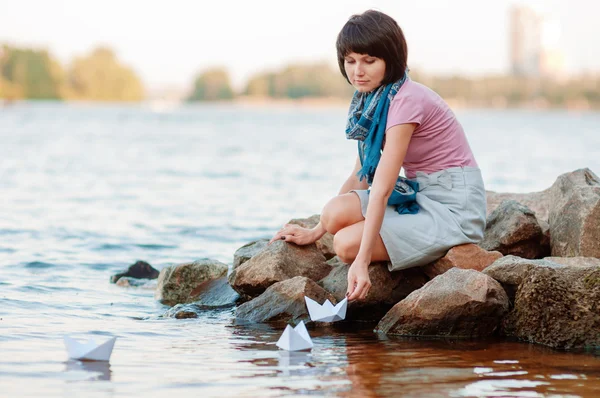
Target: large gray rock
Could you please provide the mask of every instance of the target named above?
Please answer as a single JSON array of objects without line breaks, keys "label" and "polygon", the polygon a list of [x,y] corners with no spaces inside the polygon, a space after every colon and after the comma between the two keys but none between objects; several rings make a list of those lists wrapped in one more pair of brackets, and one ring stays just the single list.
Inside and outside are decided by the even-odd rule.
[{"label": "large gray rock", "polygon": [[286,322],[310,321],[306,306],[304,297],[306,296],[320,303],[328,299],[334,304],[338,303],[333,296],[328,293],[310,279],[302,276],[298,276],[291,279],[276,283],[269,287],[264,293],[250,301],[243,304],[238,307],[236,313],[236,318],[240,320],[255,322]]},{"label": "large gray rock", "polygon": [[543,191],[527,193],[502,193],[491,191],[486,191],[487,211],[488,216],[491,215],[502,202],[511,200],[519,203],[528,208],[535,213],[536,218],[540,221],[547,221],[548,217],[550,204],[549,203],[549,188]]},{"label": "large gray rock", "polygon": [[537,267],[532,269],[518,289],[513,309],[503,321],[503,330],[504,334],[517,337],[526,341],[543,344],[555,348],[561,348],[600,347],[600,267],[596,266],[586,267],[577,267],[568,266],[559,268]]},{"label": "large gray rock", "polygon": [[453,268],[438,276],[397,304],[386,314],[376,327],[377,332],[410,336],[422,335],[435,336],[477,337],[490,335],[499,328],[502,318],[508,310],[509,306],[508,297],[498,282],[491,278],[477,271]]},{"label": "large gray rock", "polygon": [[525,259],[515,256],[509,255],[497,260],[491,265],[481,272],[496,280],[501,284],[508,296],[511,302],[513,302],[518,288],[528,275],[531,270],[538,267],[555,268],[560,268],[565,266],[548,260],[537,260]]},{"label": "large gray rock", "polygon": [[[560,175],[553,185],[544,191],[520,194],[512,193],[499,193],[491,191],[486,191],[488,215],[493,213],[502,202],[508,200],[513,200],[531,209],[535,214],[545,234],[545,240],[551,240],[552,256],[569,257],[579,256],[600,258],[600,180],[588,167]],[[548,229],[545,229],[544,221],[548,223]]]},{"label": "large gray rock", "polygon": [[314,244],[301,246],[281,241],[275,241],[232,272],[229,276],[230,285],[241,294],[252,297],[258,296],[275,283],[298,276],[304,276],[317,281],[329,273],[331,266],[327,264],[324,255],[318,250]]},{"label": "large gray rock", "polygon": [[478,245],[487,251],[498,251],[505,255],[515,255],[520,257],[533,259],[543,257],[549,254],[549,247],[542,245],[544,238],[544,234],[534,213],[528,208],[512,200],[508,200],[501,203],[491,214],[487,219],[486,228],[483,240]]},{"label": "large gray rock", "polygon": [[[369,266],[369,277],[372,285],[365,299],[353,302],[348,308],[346,318],[348,320],[378,320],[395,304],[426,283],[428,279],[420,267],[393,272],[388,271],[387,263],[382,263],[374,263]],[[318,283],[339,301],[345,297],[347,290],[347,281],[349,266],[340,261],[331,271],[328,275]]]},{"label": "large gray rock", "polygon": [[[324,255],[326,259],[330,259],[336,255],[333,246],[333,240],[334,236],[327,232],[318,240],[315,243],[317,247]],[[288,222],[290,224],[295,224],[305,228],[314,228],[320,221],[320,214],[315,214],[308,218],[293,219]]]},{"label": "large gray rock", "polygon": [[234,253],[234,257],[233,264],[232,268],[235,269],[250,259],[264,249],[267,245],[269,241],[268,239],[262,239],[248,243],[241,247]]},{"label": "large gray rock", "polygon": [[451,268],[472,269],[477,271],[481,271],[503,256],[499,251],[488,251],[474,244],[463,244],[452,248],[447,252],[445,256],[429,264],[422,267],[426,275],[431,279],[446,272]]},{"label": "large gray rock", "polygon": [[228,269],[227,265],[215,260],[207,259],[202,259],[191,263],[186,263],[174,266],[165,267],[161,271],[158,280],[158,284],[155,295],[155,298],[164,304],[172,306],[181,303],[190,303],[196,301],[201,293],[206,291],[206,287],[205,282],[215,279],[221,278],[226,276]]},{"label": "large gray rock", "polygon": [[567,257],[583,256],[600,258],[600,179],[590,170],[586,168],[561,175],[550,189],[550,204],[549,219],[552,256]]}]

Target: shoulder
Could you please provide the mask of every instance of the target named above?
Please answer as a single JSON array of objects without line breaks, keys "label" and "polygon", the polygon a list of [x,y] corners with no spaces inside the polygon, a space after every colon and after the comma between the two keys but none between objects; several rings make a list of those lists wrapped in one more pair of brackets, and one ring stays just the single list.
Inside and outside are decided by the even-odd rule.
[{"label": "shoulder", "polygon": [[442,98],[437,93],[426,86],[422,84],[409,79],[402,86],[391,102],[393,103],[412,102],[418,102],[424,104],[430,104],[438,102]]}]

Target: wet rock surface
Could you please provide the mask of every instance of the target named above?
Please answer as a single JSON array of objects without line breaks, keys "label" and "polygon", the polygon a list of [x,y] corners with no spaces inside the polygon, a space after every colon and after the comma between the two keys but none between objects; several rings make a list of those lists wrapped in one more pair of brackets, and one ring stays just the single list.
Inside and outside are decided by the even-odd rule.
[{"label": "wet rock surface", "polygon": [[155,279],[151,280],[147,279],[140,279],[129,277],[121,277],[116,283],[117,286],[126,287],[133,287],[138,288],[149,289],[154,290],[157,286],[157,282]]},{"label": "wet rock surface", "polygon": [[310,321],[304,298],[306,296],[320,303],[328,299],[334,304],[337,303],[336,299],[313,281],[307,277],[297,276],[288,280],[276,283],[269,287],[264,293],[250,301],[238,306],[236,313],[236,319],[253,322],[298,322],[302,320],[306,322]]},{"label": "wet rock surface", "polygon": [[182,303],[190,303],[196,301],[201,293],[206,292],[206,286],[205,282],[221,278],[226,276],[228,270],[228,266],[216,260],[206,259],[202,259],[190,263],[186,263],[178,265],[166,267],[160,272],[155,298],[164,304],[173,306]]},{"label": "wet rock surface", "polygon": [[116,283],[120,278],[125,277],[141,279],[156,279],[159,275],[159,271],[154,268],[148,263],[144,261],[137,261],[137,262],[129,266],[127,270],[117,274],[113,275],[110,279],[111,283]]}]

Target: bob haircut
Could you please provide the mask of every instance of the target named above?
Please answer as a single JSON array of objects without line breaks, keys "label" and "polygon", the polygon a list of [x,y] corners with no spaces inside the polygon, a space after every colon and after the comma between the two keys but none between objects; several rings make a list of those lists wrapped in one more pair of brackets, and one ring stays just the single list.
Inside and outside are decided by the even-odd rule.
[{"label": "bob haircut", "polygon": [[384,13],[374,10],[369,10],[363,13],[351,16],[338,35],[336,45],[339,68],[343,76],[350,82],[345,71],[344,62],[346,56],[351,53],[365,54],[385,60],[386,71],[382,81],[383,85],[392,83],[402,78],[407,68],[407,45],[403,32],[395,20]]}]

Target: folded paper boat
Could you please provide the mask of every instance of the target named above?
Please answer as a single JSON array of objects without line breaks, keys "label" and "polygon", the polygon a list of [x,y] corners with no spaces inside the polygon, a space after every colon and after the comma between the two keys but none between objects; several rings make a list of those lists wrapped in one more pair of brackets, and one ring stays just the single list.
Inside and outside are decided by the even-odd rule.
[{"label": "folded paper boat", "polygon": [[294,328],[289,325],[287,325],[283,333],[279,339],[276,344],[280,348],[289,351],[298,351],[310,349],[314,346],[303,321],[299,321],[301,322]]},{"label": "folded paper boat", "polygon": [[88,339],[90,341],[83,343],[65,335],[64,341],[69,357],[69,358],[78,360],[101,361],[109,361],[116,339],[116,337],[113,337],[101,344],[97,344],[93,339]]},{"label": "folded paper boat", "polygon": [[305,300],[311,320],[323,322],[333,322],[345,319],[347,307],[347,298],[345,298],[336,305],[334,306],[328,299],[321,305],[315,301],[305,296]]}]

